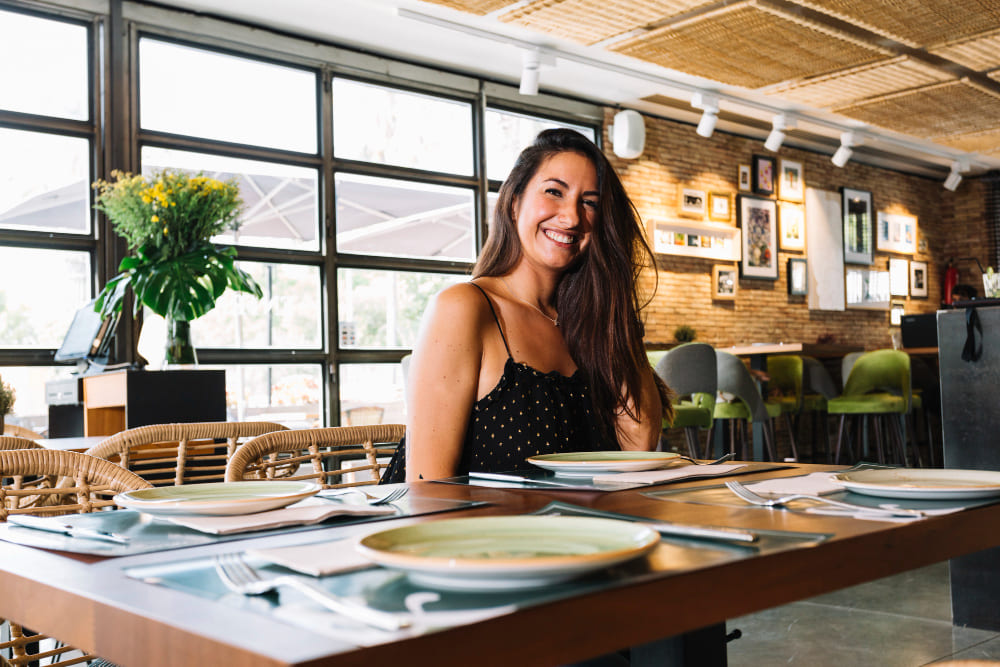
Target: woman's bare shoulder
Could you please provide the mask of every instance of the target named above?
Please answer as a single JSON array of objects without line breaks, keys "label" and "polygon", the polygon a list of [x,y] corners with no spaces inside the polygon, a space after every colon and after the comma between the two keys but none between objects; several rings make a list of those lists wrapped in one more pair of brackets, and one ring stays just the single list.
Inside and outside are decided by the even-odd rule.
[{"label": "woman's bare shoulder", "polygon": [[462,317],[467,321],[479,320],[484,317],[490,318],[490,304],[476,285],[470,281],[456,284],[444,289],[435,296],[430,305],[434,312],[434,316],[448,319]]}]

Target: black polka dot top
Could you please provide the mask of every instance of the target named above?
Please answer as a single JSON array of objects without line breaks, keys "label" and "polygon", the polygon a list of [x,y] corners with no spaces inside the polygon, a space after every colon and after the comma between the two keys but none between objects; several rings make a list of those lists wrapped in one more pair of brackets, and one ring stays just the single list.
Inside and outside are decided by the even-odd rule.
[{"label": "black polka dot top", "polygon": [[[543,373],[513,359],[504,333],[490,299],[479,286],[473,283],[487,300],[508,354],[503,373],[496,387],[473,405],[468,428],[457,474],[466,474],[471,471],[499,472],[531,468],[525,461],[530,456],[556,453],[618,449],[617,443],[602,442],[592,416],[588,388],[579,370],[568,378],[557,372]],[[401,443],[382,479],[383,484],[405,481],[405,446]]]}]

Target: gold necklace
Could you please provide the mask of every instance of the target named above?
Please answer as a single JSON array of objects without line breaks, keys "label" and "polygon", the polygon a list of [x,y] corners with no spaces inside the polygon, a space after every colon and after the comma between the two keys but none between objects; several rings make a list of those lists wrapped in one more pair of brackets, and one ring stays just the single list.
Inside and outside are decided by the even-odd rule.
[{"label": "gold necklace", "polygon": [[552,318],[539,308],[533,304],[525,300],[518,297],[513,293],[504,277],[500,276],[499,278],[509,296],[519,302],[532,308],[552,323],[554,326],[559,327],[558,314],[556,318]]}]

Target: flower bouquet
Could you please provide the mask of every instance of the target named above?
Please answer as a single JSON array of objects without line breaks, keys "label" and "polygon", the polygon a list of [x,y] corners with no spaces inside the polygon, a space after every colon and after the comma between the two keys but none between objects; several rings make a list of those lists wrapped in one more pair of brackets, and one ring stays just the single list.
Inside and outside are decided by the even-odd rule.
[{"label": "flower bouquet", "polygon": [[115,231],[125,239],[132,254],[121,261],[118,275],[109,280],[96,300],[95,309],[106,316],[121,310],[127,289],[131,287],[135,297],[134,312],[144,305],[167,321],[166,363],[196,363],[189,322],[214,309],[217,300],[228,288],[262,297],[262,291],[251,276],[235,265],[236,249],[216,247],[210,239],[224,230],[238,230],[241,201],[236,183],[165,169],[146,176],[113,171],[114,182],[98,181],[93,185],[97,191],[94,207],[108,215]]}]

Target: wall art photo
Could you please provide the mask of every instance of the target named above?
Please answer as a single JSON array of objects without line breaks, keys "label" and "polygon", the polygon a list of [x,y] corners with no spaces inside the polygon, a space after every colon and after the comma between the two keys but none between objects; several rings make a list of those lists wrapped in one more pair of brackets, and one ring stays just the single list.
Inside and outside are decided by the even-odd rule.
[{"label": "wall art photo", "polygon": [[748,196],[740,196],[739,209],[739,224],[743,232],[742,260],[740,265],[742,277],[778,280],[777,247],[777,227],[776,204],[774,200]]}]

